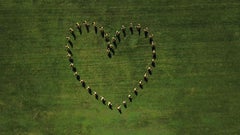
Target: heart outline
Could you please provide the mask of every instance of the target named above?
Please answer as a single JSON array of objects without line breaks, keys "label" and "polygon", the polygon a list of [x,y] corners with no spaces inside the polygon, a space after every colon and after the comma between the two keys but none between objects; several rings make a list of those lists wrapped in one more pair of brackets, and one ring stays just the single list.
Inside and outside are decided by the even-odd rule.
[{"label": "heart outline", "polygon": [[[71,67],[75,77],[81,84],[83,88],[87,90],[90,95],[94,95],[95,99],[99,100],[99,96],[100,98],[101,102],[105,105],[106,105],[106,101],[109,108],[109,109],[113,110],[111,101],[107,101],[104,97],[105,96],[100,96],[96,93],[98,92],[92,90],[90,86],[87,86],[85,81],[81,79],[80,75],[77,73],[77,69],[74,65],[74,61],[72,57],[73,55],[72,51],[71,51],[70,47],[73,48],[73,43],[71,40],[70,35],[66,37],[68,44],[66,45],[67,57],[69,58],[70,66]],[[152,50],[152,60],[150,66],[148,66],[147,70],[144,74],[143,79],[144,80],[141,79],[138,83],[139,89],[143,89],[143,80],[147,83],[148,81],[148,76],[152,75],[152,70],[156,65],[155,66],[156,54],[156,50],[155,43],[153,40],[153,34],[149,35],[148,27],[147,26],[144,30],[144,36],[145,38],[149,37],[149,42],[151,46]],[[99,26],[99,31],[101,35],[102,38],[104,38],[107,44],[107,54],[109,58],[113,58],[112,57],[115,53],[114,48],[115,47],[116,50],[117,46],[117,42],[116,42],[118,39],[118,44],[122,43],[121,42],[121,34],[117,29],[115,36],[116,37],[112,37],[112,42],[110,42],[110,39],[109,34],[104,31],[104,27],[102,25],[100,28]],[[73,29],[74,28],[69,28],[69,31],[74,40],[78,39],[77,38],[77,37]],[[86,28],[87,33],[91,32],[90,31],[90,25],[86,20],[81,24],[84,24]],[[76,24],[76,28],[78,29],[80,35],[82,35],[82,25],[77,22]],[[124,39],[126,36],[126,28],[123,24],[121,28],[121,29]],[[96,22],[93,22],[92,25],[94,29],[96,36],[98,33],[98,26],[97,28]],[[135,27],[140,38],[141,32],[141,25],[139,24]],[[132,36],[134,32],[132,23],[130,23],[129,29],[131,34]],[[136,87],[135,86],[132,92],[136,96],[138,95],[138,91]],[[125,109],[126,107],[127,109],[127,101],[123,99],[122,103]],[[116,107],[118,111],[120,114],[122,113],[121,106],[122,105],[120,105]],[[133,99],[130,93],[128,96],[129,102],[132,102]],[[115,44],[113,48],[112,44]],[[70,46],[67,45],[69,44]]]}]

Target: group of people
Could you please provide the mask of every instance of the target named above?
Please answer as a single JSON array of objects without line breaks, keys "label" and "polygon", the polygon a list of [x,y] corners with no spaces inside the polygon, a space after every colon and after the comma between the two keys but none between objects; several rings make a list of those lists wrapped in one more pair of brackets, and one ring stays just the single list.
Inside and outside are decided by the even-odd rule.
[{"label": "group of people", "polygon": [[[73,55],[72,51],[71,50],[73,47],[73,41],[72,41],[70,36],[68,36],[67,38],[66,36],[67,43],[65,47],[66,49],[68,59],[70,63],[70,67],[73,73],[76,78],[81,84],[83,88],[87,90],[89,94],[94,96],[96,100],[100,100],[103,104],[108,106],[109,109],[113,110],[113,106],[111,102],[112,101],[107,101],[103,96],[99,96],[97,92],[92,90],[90,86],[87,86],[86,82],[82,79],[81,78],[77,71],[77,69],[74,64]],[[107,54],[110,59],[115,53],[114,49],[116,49],[118,44],[121,42],[121,31],[123,34],[123,38],[127,36],[127,29],[123,24],[120,31],[117,30],[114,36],[110,38],[110,35],[104,31],[104,27],[103,26],[99,27],[97,26],[96,22],[92,22],[92,25],[94,29],[94,33],[97,35],[99,30],[102,39],[103,37],[107,44]],[[144,32],[144,36],[145,38],[149,38],[149,42],[152,49],[152,57],[151,62],[143,76],[143,80],[138,81],[138,87],[140,88],[135,87],[132,92],[135,96],[137,96],[139,91],[138,89],[143,89],[143,85],[148,82],[148,77],[153,74],[152,73],[152,69],[157,65],[155,65],[156,53],[156,49],[155,44],[153,40],[153,34],[149,34],[149,30],[147,26],[143,31]],[[85,27],[88,34],[90,31],[90,24],[86,21],[82,22],[84,23],[76,23],[76,27],[80,35],[83,33],[82,26],[86,26]],[[76,40],[77,38],[76,34],[73,28],[69,28],[70,35],[73,37],[73,40]],[[130,36],[134,34],[134,28],[132,23],[131,22],[128,28],[130,32]],[[135,27],[137,32],[140,37],[141,34],[141,26],[142,25],[138,24]],[[133,97],[130,93],[127,98],[128,98],[129,103],[133,101]],[[121,115],[122,112],[121,105],[118,105],[116,108]],[[127,101],[125,100],[121,102],[125,109],[126,107],[127,109]]]}]

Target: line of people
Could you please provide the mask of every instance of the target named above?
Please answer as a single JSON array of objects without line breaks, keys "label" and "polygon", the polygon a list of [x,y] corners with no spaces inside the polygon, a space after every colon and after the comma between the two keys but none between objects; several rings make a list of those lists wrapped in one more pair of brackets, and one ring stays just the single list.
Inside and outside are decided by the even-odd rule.
[{"label": "line of people", "polygon": [[[86,82],[83,80],[81,78],[77,71],[77,69],[74,64],[73,55],[71,48],[73,48],[73,40],[72,42],[71,37],[67,36],[69,37],[66,37],[67,43],[65,47],[66,48],[67,56],[69,60],[72,71],[77,80],[81,83],[82,87],[87,90],[89,94],[94,96],[96,100],[101,100],[101,101],[105,106],[107,101],[106,100],[103,96],[99,96],[97,92],[92,90],[90,86],[87,86]],[[79,33],[81,36],[83,32],[82,28],[82,25],[85,25],[87,33],[91,32],[90,31],[90,26],[88,22],[86,21],[82,22],[84,23],[76,23],[76,27],[79,32]],[[99,27],[99,29],[101,36],[106,40],[104,41],[109,42],[110,40],[109,34],[104,32],[104,28],[103,27]],[[69,31],[74,40],[78,39],[77,38],[76,34],[73,29],[74,28],[69,28]],[[95,21],[91,24],[93,25],[95,34],[99,33],[98,32],[98,28]],[[112,104],[109,100],[107,104],[110,109],[113,110]],[[114,52],[114,47],[111,45],[107,46],[110,48],[111,52]],[[116,45],[116,43],[113,44]]]},{"label": "line of people", "polygon": [[[138,83],[138,87],[140,88],[134,87],[131,93],[129,94],[128,95],[128,101],[131,102],[133,101],[133,97],[132,94],[136,96],[138,96],[139,90],[137,89],[143,89],[144,82],[145,83],[147,83],[149,79],[148,78],[151,74],[152,76],[152,69],[156,66],[155,62],[156,58],[156,49],[155,44],[153,40],[153,34],[150,34],[149,36],[149,30],[147,26],[143,31],[144,32],[144,36],[145,38],[149,38],[149,42],[151,46],[152,52],[152,57],[150,65],[146,70],[146,71],[143,76],[143,80],[140,80]],[[140,37],[141,34],[141,25],[139,24],[138,23],[135,27],[137,32]],[[129,28],[130,34],[133,35],[134,33],[134,28],[132,23],[130,23]],[[126,37],[126,27],[123,25],[122,24],[121,30],[123,34],[123,37]],[[123,99],[122,104],[125,107],[123,108],[127,108],[127,101]],[[121,109],[121,105],[120,104],[117,108],[117,110],[120,112],[118,113],[122,113]],[[116,33],[116,37],[117,35],[118,30]],[[118,35],[120,35],[119,32]],[[120,37],[118,38],[120,39]],[[120,42],[120,40],[118,41]]]},{"label": "line of people", "polygon": [[[91,87],[86,85],[86,82],[80,78],[80,76],[77,71],[77,69],[74,65],[73,54],[70,48],[73,48],[73,42],[70,37],[66,37],[67,41],[67,43],[65,47],[67,52],[67,56],[69,60],[70,64],[70,66],[76,78],[81,84],[83,88],[87,90],[90,95],[94,95],[95,99],[99,101],[99,96],[100,98],[101,102],[109,107],[109,109],[113,110],[113,106],[110,100],[107,102],[105,98],[101,96],[98,95],[96,91],[92,91]],[[103,26],[99,27],[96,25],[96,22],[93,22],[92,25],[94,29],[95,34],[98,34],[98,29],[99,29],[101,37],[107,42],[107,54],[110,59],[115,53],[114,49],[117,48],[117,40],[119,44],[121,41],[121,32],[123,33],[123,37],[127,36],[126,28],[123,24],[120,31],[116,31],[115,36],[112,37],[110,42],[110,35],[104,31],[104,27]],[[144,36],[145,38],[149,38],[149,42],[151,46],[152,50],[152,57],[151,62],[146,71],[144,74],[143,79],[139,81],[138,85],[140,89],[143,89],[143,80],[146,84],[148,81],[148,76],[152,75],[152,70],[156,65],[155,66],[156,53],[156,49],[155,44],[153,40],[153,34],[149,35],[149,30],[147,26],[143,31],[144,31]],[[79,32],[81,36],[83,32],[82,29],[82,25],[84,25],[88,34],[90,31],[90,24],[86,21],[82,22],[84,23],[76,23],[76,27]],[[74,28],[69,28],[69,31],[74,40],[78,39],[77,38],[76,34],[73,29]],[[139,24],[135,26],[135,27],[139,36],[141,35],[141,25]],[[130,23],[129,28],[130,34],[132,35],[134,34],[134,30],[133,25],[134,24]],[[133,101],[133,99],[131,92],[128,96],[129,103]],[[133,92],[136,97],[138,94],[138,89],[135,87],[132,92]],[[122,113],[121,106],[122,105],[118,105],[116,108],[120,114]],[[126,107],[127,109],[127,101],[125,100],[121,102],[125,109]]]}]

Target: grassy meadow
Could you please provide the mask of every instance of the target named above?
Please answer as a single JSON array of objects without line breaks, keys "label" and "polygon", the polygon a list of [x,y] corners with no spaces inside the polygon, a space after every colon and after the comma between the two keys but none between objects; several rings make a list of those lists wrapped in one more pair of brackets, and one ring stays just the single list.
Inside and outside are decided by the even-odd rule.
[{"label": "grassy meadow", "polygon": [[[0,2],[0,82],[0,135],[121,135],[125,134],[134,135],[201,135],[205,134],[216,135],[240,135],[240,90],[240,11],[240,2],[236,0],[175,0],[171,1],[161,0],[129,0],[125,1],[105,0],[100,1],[66,0],[8,0]],[[144,89],[139,91],[139,97],[133,97],[133,102],[128,104],[128,109],[121,108],[123,113],[119,114],[115,108],[122,102],[143,77],[147,67],[151,61],[151,48],[146,38],[137,36],[136,29],[131,37],[128,30],[126,39],[122,40],[118,47],[114,56],[110,60],[106,54],[106,46],[104,41],[99,35],[95,35],[92,26],[88,34],[83,26],[83,34],[79,35],[75,27],[75,22],[81,22],[85,20],[91,22],[96,21],[98,26],[104,26],[105,31],[113,35],[116,30],[120,30],[122,24],[128,26],[131,21],[135,25],[140,23],[143,28],[148,26],[150,32],[154,34],[157,55],[156,66],[153,70],[153,75],[149,77],[149,82],[144,84]],[[67,42],[65,37],[69,35],[68,28],[73,27],[77,35],[77,39],[74,43],[73,54],[74,62],[80,75],[92,89],[113,103],[114,110],[109,109],[91,96],[87,92],[76,79],[71,71],[64,46]]]}]

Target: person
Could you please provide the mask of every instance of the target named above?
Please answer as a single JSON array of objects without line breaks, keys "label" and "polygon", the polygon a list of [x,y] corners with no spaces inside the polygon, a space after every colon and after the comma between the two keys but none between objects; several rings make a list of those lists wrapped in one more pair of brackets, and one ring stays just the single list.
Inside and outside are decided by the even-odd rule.
[{"label": "person", "polygon": [[77,74],[76,77],[76,78],[79,82],[80,79],[80,75]]},{"label": "person", "polygon": [[144,33],[146,39],[148,36],[148,28],[147,26],[144,30]]},{"label": "person", "polygon": [[69,57],[69,62],[72,63],[74,63],[74,61],[71,55],[67,55],[71,57]]},{"label": "person", "polygon": [[143,77],[145,82],[149,82],[148,81],[147,73],[145,73]]},{"label": "person", "polygon": [[155,67],[155,60],[153,58],[151,63],[152,67]]},{"label": "person", "polygon": [[99,100],[98,99],[98,97],[99,97],[97,93],[98,92],[94,92],[95,99]]},{"label": "person", "polygon": [[80,75],[76,72],[74,72],[74,75],[79,82],[80,79]]},{"label": "person", "polygon": [[110,59],[112,57],[111,52],[109,48],[107,48],[107,54]]},{"label": "person", "polygon": [[86,28],[87,32],[88,33],[89,33],[89,29],[90,25],[85,19],[84,24]]},{"label": "person", "polygon": [[136,27],[137,30],[140,37],[141,28],[141,25],[139,23]]},{"label": "person", "polygon": [[70,48],[65,49],[67,50],[67,53],[71,55],[72,57],[73,55],[73,54],[71,50],[70,49]]},{"label": "person", "polygon": [[109,42],[110,40],[109,34],[107,33],[105,33],[104,37],[106,42]]},{"label": "person", "polygon": [[79,32],[81,36],[82,32],[81,26],[77,21],[76,26],[79,31]]},{"label": "person", "polygon": [[73,63],[70,63],[70,67],[71,67],[73,72],[77,72],[77,70]]},{"label": "person", "polygon": [[95,34],[97,34],[97,29],[96,22],[93,22],[92,24],[94,28]]},{"label": "person", "polygon": [[67,44],[65,47],[67,52],[68,52],[69,55],[73,56],[73,53],[71,51],[69,46]]},{"label": "person", "polygon": [[109,100],[108,105],[109,109],[113,110],[112,109],[112,104]]},{"label": "person", "polygon": [[152,44],[153,40],[153,36],[155,35],[152,34],[150,35],[149,36],[149,43]]},{"label": "person", "polygon": [[152,71],[151,66],[150,68],[149,66],[147,70],[150,75],[152,75]]},{"label": "person", "polygon": [[[72,71],[75,72],[77,71],[76,67],[72,66]],[[71,64],[73,64],[72,62]],[[80,78],[79,77],[79,79],[80,79]]]},{"label": "person", "polygon": [[132,97],[129,93],[128,98],[131,103],[132,101]]},{"label": "person", "polygon": [[84,80],[80,80],[80,82],[82,85],[82,87],[86,88],[86,84]]},{"label": "person", "polygon": [[154,41],[153,43],[152,41],[151,48],[152,46],[152,51],[155,51],[156,50],[155,45]]},{"label": "person", "polygon": [[68,59],[71,65],[72,64],[74,63],[74,61],[71,54],[68,53],[66,57],[68,57]]},{"label": "person", "polygon": [[152,52],[153,57],[152,55],[153,59],[156,59],[156,51],[154,49]]},{"label": "person", "polygon": [[116,38],[114,37],[112,37],[112,42],[115,47],[116,49],[117,47]]},{"label": "person", "polygon": [[90,87],[88,85],[87,89],[89,94],[92,95],[92,91]]},{"label": "person", "polygon": [[114,56],[115,53],[113,45],[109,42],[108,41],[107,49],[109,49],[113,54]]},{"label": "person", "polygon": [[121,109],[121,106],[118,106],[117,109],[121,115],[122,112]]},{"label": "person", "polygon": [[104,31],[104,27],[102,25],[100,28],[100,32],[103,39],[104,38],[105,32]]},{"label": "person", "polygon": [[138,93],[138,92],[136,88],[134,88],[134,93],[137,97]]},{"label": "person", "polygon": [[106,101],[104,97],[101,97],[101,100],[104,105],[106,105]]},{"label": "person", "polygon": [[148,82],[147,72],[146,74],[145,72],[144,77],[145,82]]},{"label": "person", "polygon": [[134,24],[130,23],[129,29],[131,33],[132,36],[133,34],[133,25]]},{"label": "person", "polygon": [[123,101],[123,105],[126,109],[127,108],[127,104],[125,100]]},{"label": "person", "polygon": [[71,47],[73,48],[73,44],[70,37],[66,37],[67,40]]},{"label": "person", "polygon": [[71,28],[69,28],[69,30],[74,39],[75,40],[76,40],[76,36],[73,29]]},{"label": "person", "polygon": [[120,32],[118,31],[116,31],[116,36],[119,42],[121,41],[120,36]]},{"label": "person", "polygon": [[139,86],[142,90],[143,88],[143,84],[141,79],[139,82]]},{"label": "person", "polygon": [[123,33],[124,37],[126,37],[126,28],[123,24],[121,28],[121,29]]}]

